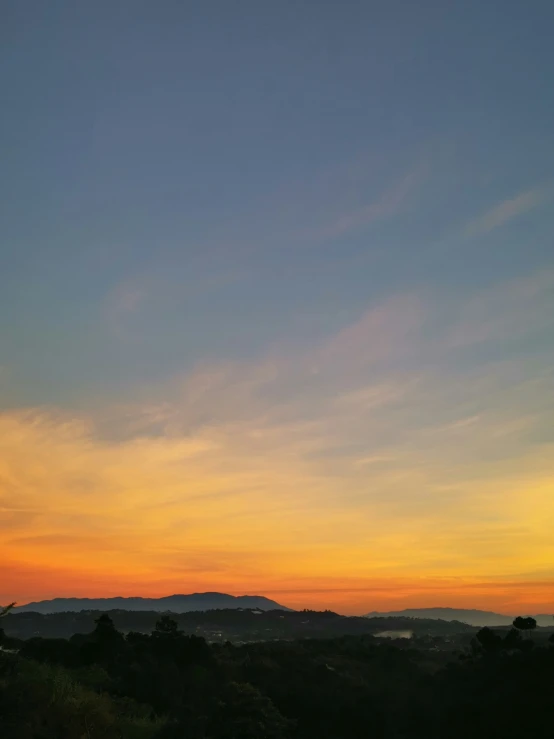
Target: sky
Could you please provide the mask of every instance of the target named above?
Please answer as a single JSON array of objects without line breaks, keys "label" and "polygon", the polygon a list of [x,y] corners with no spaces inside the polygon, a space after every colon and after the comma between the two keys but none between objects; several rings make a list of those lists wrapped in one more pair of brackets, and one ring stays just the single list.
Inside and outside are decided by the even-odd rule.
[{"label": "sky", "polygon": [[483,608],[511,614],[554,612],[554,89],[553,4],[548,0],[373,0],[256,2],[248,0],[50,2],[7,0],[0,30],[0,505],[0,602],[25,602],[59,596],[163,595],[200,591],[263,594],[293,608],[328,608],[344,613],[436,606]]}]

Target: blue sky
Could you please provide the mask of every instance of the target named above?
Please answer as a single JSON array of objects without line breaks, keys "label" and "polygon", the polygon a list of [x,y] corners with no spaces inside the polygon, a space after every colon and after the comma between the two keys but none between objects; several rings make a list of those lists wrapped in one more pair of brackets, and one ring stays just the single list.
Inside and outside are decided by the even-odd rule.
[{"label": "blue sky", "polygon": [[[549,32],[553,11],[547,2],[297,3],[100,3],[80,8],[62,3],[8,3],[1,78],[6,103],[2,126],[2,272],[3,354],[19,401],[64,402],[65,395],[98,391],[112,377],[137,379],[169,372],[200,357],[256,352],[268,342],[305,331],[326,332],[387,292],[434,284],[448,292],[473,289],[553,262],[552,211],[547,198],[500,225],[463,237],[467,225],[504,201],[553,185],[553,99],[550,76],[554,60]],[[121,300],[121,313],[137,313],[128,347],[113,333],[101,305]],[[125,305],[125,289],[137,295]]]},{"label": "blue sky", "polygon": [[[299,435],[296,456],[319,460],[316,475],[351,477],[331,462],[356,453],[358,460],[380,458],[379,444],[418,446],[418,429],[475,421],[490,404],[495,426],[527,418],[525,429],[517,432],[510,454],[543,455],[553,417],[550,396],[554,350],[554,124],[552,3],[539,1],[439,2],[103,2],[8,2],[2,13],[0,67],[3,110],[0,126],[0,407],[6,419],[63,418],[85,424],[90,440],[185,437],[208,427],[234,435],[247,419],[266,431],[294,422]],[[348,402],[367,402],[368,385],[391,401],[377,431],[347,411]],[[465,465],[485,480],[500,451],[469,444]],[[339,422],[332,437],[310,445],[313,424]],[[327,405],[335,397],[344,399],[339,421]],[[373,488],[362,487],[359,496],[370,501]]]}]

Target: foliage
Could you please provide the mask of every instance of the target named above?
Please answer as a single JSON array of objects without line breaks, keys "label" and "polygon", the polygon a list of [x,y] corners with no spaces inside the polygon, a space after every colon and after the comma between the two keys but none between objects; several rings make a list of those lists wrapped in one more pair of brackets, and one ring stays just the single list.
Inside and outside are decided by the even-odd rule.
[{"label": "foliage", "polygon": [[6,616],[10,610],[14,608],[16,604],[14,603],[16,602],[13,602],[8,605],[4,607],[0,606],[0,617]]},{"label": "foliage", "polygon": [[536,620],[532,617],[517,617],[513,623],[514,628],[528,632],[536,629],[537,625]]},{"label": "foliage", "polygon": [[426,637],[392,642],[367,635],[288,641],[268,641],[236,646],[229,642],[208,644],[202,637],[184,633],[175,617],[158,615],[151,634],[132,631],[122,635],[109,613],[95,618],[91,632],[66,639],[10,639],[11,652],[0,651],[0,736],[4,739],[241,739],[464,739],[552,739],[551,719],[554,714],[554,646],[537,638],[536,643],[521,635],[532,628],[503,630],[479,629],[468,650],[453,652],[450,638]]}]

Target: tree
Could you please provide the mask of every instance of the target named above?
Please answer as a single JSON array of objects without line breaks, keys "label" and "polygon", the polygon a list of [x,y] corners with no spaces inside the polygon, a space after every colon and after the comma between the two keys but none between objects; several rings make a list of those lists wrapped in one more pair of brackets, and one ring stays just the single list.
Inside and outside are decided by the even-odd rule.
[{"label": "tree", "polygon": [[0,617],[7,615],[10,610],[16,605],[14,601],[8,605],[4,607],[0,607]]},{"label": "tree", "polygon": [[116,630],[112,618],[107,614],[103,614],[94,620],[96,625],[94,632],[95,637],[100,641],[113,640],[120,640],[123,636]]},{"label": "tree", "polygon": [[152,634],[154,638],[176,638],[183,635],[183,631],[179,631],[177,622],[168,615],[164,615],[156,622],[155,629]]},{"label": "tree", "polygon": [[516,628],[512,628],[505,637],[503,645],[505,649],[512,650],[517,649],[521,650],[525,646],[526,642],[522,638],[521,631]]},{"label": "tree", "polygon": [[230,683],[224,693],[209,727],[209,733],[216,739],[285,739],[290,736],[291,723],[279,711],[270,699],[262,695],[258,689],[247,683]]},{"label": "tree", "polygon": [[[15,602],[12,602],[12,603],[4,607],[0,607],[0,617],[7,615],[10,610],[15,606]],[[5,634],[4,630],[0,627],[0,644],[4,642],[5,640]]]},{"label": "tree", "polygon": [[473,647],[474,652],[485,654],[494,654],[501,650],[503,641],[501,637],[488,627],[484,627],[477,632],[476,637],[476,642],[474,642]]},{"label": "tree", "polygon": [[531,617],[525,617],[517,616],[513,622],[513,626],[517,629],[521,631],[525,631],[528,637],[530,636],[530,632],[536,628],[537,624],[536,620]]},{"label": "tree", "polygon": [[116,629],[110,615],[103,614],[94,620],[96,625],[93,632],[89,635],[80,647],[80,656],[83,664],[91,664],[95,662],[101,664],[112,661],[121,651],[125,644],[123,635]]}]

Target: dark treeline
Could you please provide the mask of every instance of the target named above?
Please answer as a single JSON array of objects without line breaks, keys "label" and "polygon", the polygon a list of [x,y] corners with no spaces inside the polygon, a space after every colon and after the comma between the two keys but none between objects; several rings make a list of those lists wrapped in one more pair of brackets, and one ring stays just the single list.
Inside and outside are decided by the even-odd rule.
[{"label": "dark treeline", "polygon": [[402,647],[362,635],[338,638],[261,642],[236,646],[228,642],[209,644],[204,638],[185,634],[171,616],[159,616],[151,634],[132,631],[122,635],[108,614],[98,616],[90,634],[75,634],[69,639],[33,638],[19,641],[0,632],[0,736],[4,739],[460,739],[551,739],[554,735],[554,640],[532,641],[533,623],[523,618],[511,631],[480,630],[459,654],[405,641]]},{"label": "dark treeline", "polygon": [[[210,641],[258,641],[272,639],[293,639],[309,637],[329,637],[347,635],[358,635],[394,630],[406,630],[421,634],[445,635],[450,634],[475,633],[478,629],[459,622],[395,617],[366,618],[362,617],[347,617],[328,611],[263,611],[247,609],[223,609],[207,611],[197,611],[171,615],[184,632],[205,636]],[[32,612],[10,613],[3,619],[4,630],[9,635],[24,639],[35,636],[68,638],[76,633],[84,633],[92,630],[101,611],[82,611],[50,614],[46,615]],[[161,614],[155,611],[136,611],[114,610],[108,612],[117,629],[125,633],[131,631],[152,632]]]}]

